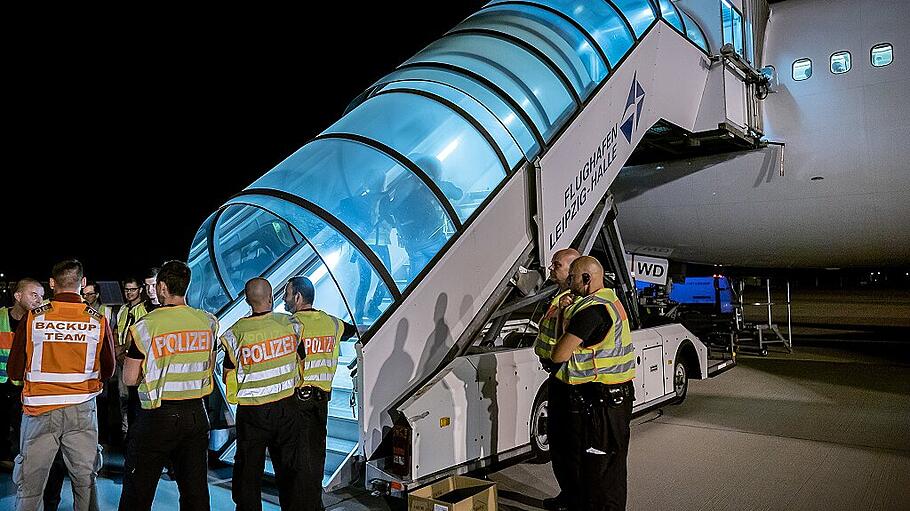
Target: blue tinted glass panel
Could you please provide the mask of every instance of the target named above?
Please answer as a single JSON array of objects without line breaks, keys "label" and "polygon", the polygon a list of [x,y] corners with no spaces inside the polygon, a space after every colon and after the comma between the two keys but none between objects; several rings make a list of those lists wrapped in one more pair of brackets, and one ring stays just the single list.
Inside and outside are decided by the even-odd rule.
[{"label": "blue tinted glass panel", "polygon": [[889,65],[893,62],[893,46],[888,43],[881,43],[883,44],[878,44],[872,47],[871,52],[871,64],[875,67],[881,67]]},{"label": "blue tinted glass panel", "polygon": [[[588,78],[594,82],[595,86],[604,80],[609,72],[608,67],[597,51],[592,41],[565,18],[539,7],[524,5],[501,5],[486,8],[477,15],[495,14],[502,19],[501,23],[519,26],[528,31],[535,32],[548,40],[550,45],[564,53],[571,66],[577,69],[582,83]],[[581,94],[582,98],[588,94]]]},{"label": "blue tinted glass panel", "polygon": [[671,2],[670,0],[658,0],[662,17],[672,26],[683,32],[684,30],[683,24],[675,6]]},{"label": "blue tinted glass panel", "polygon": [[462,92],[450,86],[434,82],[422,81],[403,81],[393,83],[383,87],[382,90],[413,89],[425,91],[450,101],[465,111],[465,113],[478,122],[490,135],[503,153],[510,169],[514,169],[517,164],[522,161],[523,155],[515,140],[496,117],[479,102]]},{"label": "blue tinted glass panel", "polygon": [[[506,172],[492,147],[482,135],[456,112],[437,102],[419,95],[403,93],[389,93],[368,99],[329,128],[326,133],[355,133],[378,141],[393,148],[418,166],[435,182],[452,205],[461,220],[466,220],[505,177]],[[399,216],[394,217],[399,222],[404,220]]]},{"label": "blue tinted glass panel", "polygon": [[[370,326],[392,302],[392,296],[379,275],[364,256],[339,232],[314,214],[296,205],[276,198],[250,195],[237,199],[266,208],[296,228],[305,238],[299,249],[289,256],[292,268],[282,280],[294,275],[307,275],[314,284],[316,291],[315,307],[343,319],[359,315],[355,322],[359,325]],[[359,307],[353,315],[348,311]],[[313,249],[318,257],[313,258]]]},{"label": "blue tinted glass panel", "polygon": [[212,221],[215,215],[213,213],[203,224],[197,232],[192,244],[188,264],[191,270],[191,280],[187,295],[187,301],[191,306],[199,308],[215,313],[228,303],[231,299],[218,280],[209,255],[208,246],[208,232]]},{"label": "blue tinted glass panel", "polygon": [[299,239],[292,231],[286,222],[260,209],[235,206],[231,206],[224,211],[217,221],[215,232],[215,245],[218,251],[218,268],[226,283],[234,296],[240,295],[248,279],[261,276],[267,268],[277,261],[298,244]]},{"label": "blue tinted glass panel", "polygon": [[656,18],[654,11],[648,0],[613,0],[613,2],[630,23],[635,33],[636,38],[639,38],[647,29]]},{"label": "blue tinted glass panel", "polygon": [[[336,139],[315,140],[299,150],[253,184],[251,188],[268,188],[287,191],[316,205],[330,213],[353,231],[382,261],[401,289],[405,288],[426,261],[413,260],[409,257],[416,242],[421,251],[436,253],[454,232],[454,226],[436,197],[423,181],[385,154],[359,142]],[[391,254],[403,255],[393,260]]]},{"label": "blue tinted glass panel", "polygon": [[380,83],[386,83],[396,80],[427,80],[446,84],[462,91],[477,100],[490,110],[508,130],[516,140],[529,160],[536,156],[540,148],[529,126],[523,122],[521,117],[501,98],[483,85],[463,75],[447,70],[415,67],[396,71],[386,76]]},{"label": "blue tinted glass panel", "polygon": [[597,84],[577,55],[574,48],[557,32],[553,31],[547,24],[530,18],[525,15],[519,15],[498,10],[494,7],[476,14],[462,23],[457,28],[486,29],[512,36],[530,45],[545,54],[550,61],[559,69],[561,73],[569,82],[578,96],[584,99]]},{"label": "blue tinted glass panel", "polygon": [[685,12],[681,10],[680,13],[685,20],[686,34],[688,39],[707,52],[709,51],[706,39],[703,33],[696,23]]},{"label": "blue tinted glass panel", "polygon": [[735,51],[744,56],[742,16],[731,3],[726,0],[721,0],[721,5],[723,36],[723,44],[732,44]]},{"label": "blue tinted glass panel", "polygon": [[572,112],[574,105],[571,95],[552,70],[531,53],[509,42],[488,36],[464,34],[456,34],[447,36],[431,45],[407,62],[443,62],[467,69],[490,80],[504,90],[518,104],[526,111],[546,140]]},{"label": "blue tinted glass panel", "polygon": [[590,2],[575,0],[532,0],[533,3],[550,7],[573,19],[586,30],[599,46],[606,56],[611,65],[615,65],[624,56],[634,43],[634,39],[619,14],[605,2],[600,1]]}]

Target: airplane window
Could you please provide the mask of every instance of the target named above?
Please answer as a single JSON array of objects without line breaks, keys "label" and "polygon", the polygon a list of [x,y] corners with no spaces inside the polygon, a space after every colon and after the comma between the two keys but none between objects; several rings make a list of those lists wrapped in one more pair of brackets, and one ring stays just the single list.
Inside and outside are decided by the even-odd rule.
[{"label": "airplane window", "polygon": [[893,62],[893,48],[891,44],[887,43],[881,43],[883,44],[878,44],[872,47],[871,52],[871,62],[874,67],[881,67],[889,65]]},{"label": "airplane window", "polygon": [[851,54],[847,51],[840,51],[831,55],[830,60],[830,69],[833,74],[842,74],[848,72],[852,68],[851,59]]},{"label": "airplane window", "polygon": [[805,58],[794,61],[792,67],[792,76],[795,81],[801,81],[810,78],[812,74],[812,64],[810,59]]},{"label": "airplane window", "polygon": [[744,55],[742,19],[742,14],[727,0],[721,0],[721,6],[723,30],[723,44],[732,44],[735,51],[740,55]]}]

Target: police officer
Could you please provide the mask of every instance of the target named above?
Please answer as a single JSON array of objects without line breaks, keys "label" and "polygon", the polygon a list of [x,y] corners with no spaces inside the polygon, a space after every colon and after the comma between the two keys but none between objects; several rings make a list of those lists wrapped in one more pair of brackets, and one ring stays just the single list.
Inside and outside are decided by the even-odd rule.
[{"label": "police officer", "polygon": [[302,420],[304,435],[301,453],[304,459],[304,482],[303,491],[304,505],[301,510],[322,510],[322,479],[325,465],[328,403],[331,398],[332,383],[339,355],[339,343],[355,334],[357,328],[313,307],[315,291],[312,282],[305,277],[299,276],[291,279],[287,285],[284,296],[286,308],[300,324],[302,341],[305,351],[305,358],[301,365],[302,382],[296,393],[302,405]]},{"label": "police officer", "polygon": [[169,261],[163,265],[157,276],[156,294],[162,306],[146,315],[129,328],[128,341],[130,345],[123,367],[123,380],[126,385],[137,385],[141,406],[129,433],[122,492],[119,507],[120,511],[138,511],[151,509],[162,468],[169,462],[173,463],[176,482],[179,490],[181,510],[210,510],[207,476],[208,420],[203,400],[212,391],[213,351],[218,324],[216,318],[209,313],[187,306],[185,296],[191,275],[190,267],[179,261]]},{"label": "police officer", "polygon": [[545,509],[556,511],[568,509],[568,491],[572,483],[571,467],[566,466],[568,447],[564,441],[569,438],[566,430],[568,413],[566,407],[568,403],[568,385],[554,376],[559,365],[552,362],[551,357],[553,348],[562,333],[562,309],[559,303],[565,299],[571,300],[572,296],[567,282],[570,264],[582,254],[571,247],[554,252],[551,260],[549,280],[557,284],[558,292],[551,301],[548,310],[539,323],[539,332],[534,347],[544,369],[551,373],[548,382],[548,440],[553,471],[561,491],[557,497],[543,500]]},{"label": "police officer", "polygon": [[570,493],[570,508],[584,511],[623,510],[626,504],[627,457],[630,434],[629,424],[631,416],[635,370],[635,355],[626,311],[614,292],[604,287],[604,270],[594,257],[584,256],[575,260],[570,267],[568,279],[572,293],[581,298],[564,309],[566,328],[553,350],[550,360],[563,364],[557,372],[557,378],[570,385],[569,398],[569,435],[574,439],[570,451],[576,481]]},{"label": "police officer", "polygon": [[10,354],[8,369],[10,378],[24,382],[22,393],[23,415],[21,427],[20,452],[14,472],[14,480],[17,485],[17,510],[38,509],[52,463],[59,450],[69,470],[72,486],[75,509],[81,511],[90,509],[100,457],[97,444],[98,437],[95,398],[102,391],[102,382],[111,377],[114,368],[113,335],[105,317],[82,302],[78,292],[85,284],[82,265],[77,260],[60,262],[53,268],[50,284],[55,293],[54,299],[29,312],[26,320],[20,322]]},{"label": "police officer", "polygon": [[293,395],[301,379],[299,368],[301,358],[300,325],[289,315],[272,312],[273,304],[272,287],[266,279],[254,278],[245,284],[245,299],[252,309],[252,315],[239,320],[219,339],[227,352],[224,362],[224,381],[236,389],[235,399],[238,406],[236,418],[237,448],[233,473],[232,496],[238,510],[262,510],[261,485],[267,447],[275,470],[281,508],[285,510],[303,509],[305,505],[302,491],[306,484],[303,467],[305,460],[301,449],[306,427],[303,423],[303,404]]}]

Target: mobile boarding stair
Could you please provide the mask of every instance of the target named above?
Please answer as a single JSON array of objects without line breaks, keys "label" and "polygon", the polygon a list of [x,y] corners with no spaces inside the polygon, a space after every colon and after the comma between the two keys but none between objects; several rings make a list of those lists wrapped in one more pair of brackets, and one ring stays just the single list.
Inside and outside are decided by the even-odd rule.
[{"label": "mobile boarding stair", "polygon": [[[284,285],[292,275],[308,275],[316,287],[316,307],[357,325],[360,336],[344,344],[330,403],[324,488],[329,491],[351,483],[367,470],[384,471],[386,462],[394,462],[391,440],[397,409],[469,348],[508,295],[512,278],[523,269],[546,264],[555,250],[572,245],[594,217],[616,175],[650,127],[661,121],[693,134],[716,131],[729,123],[724,95],[748,98],[746,81],[729,81],[730,66],[709,52],[721,29],[703,31],[695,19],[667,0],[537,1],[494,1],[365,91],[336,123],[220,207],[200,227],[188,257],[193,273],[188,302],[217,314],[224,329],[250,312],[241,292],[246,279],[259,275],[271,281],[279,310]],[[452,446],[433,463],[409,468],[409,480],[422,480],[445,468],[508,448],[502,435],[496,447],[485,441]],[[229,463],[234,454],[229,435],[224,443],[214,446]],[[508,440],[527,444],[527,437]]]}]

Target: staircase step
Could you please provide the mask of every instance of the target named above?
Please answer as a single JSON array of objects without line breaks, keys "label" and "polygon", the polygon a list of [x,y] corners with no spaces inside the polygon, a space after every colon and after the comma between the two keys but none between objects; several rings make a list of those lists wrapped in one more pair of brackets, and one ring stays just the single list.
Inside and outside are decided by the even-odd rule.
[{"label": "staircase step", "polygon": [[327,451],[331,451],[340,453],[347,454],[354,450],[357,446],[357,442],[334,437],[330,435],[327,438]]},{"label": "staircase step", "polygon": [[355,442],[359,441],[359,425],[357,419],[335,416],[329,416],[327,422],[327,436],[348,441]]}]

